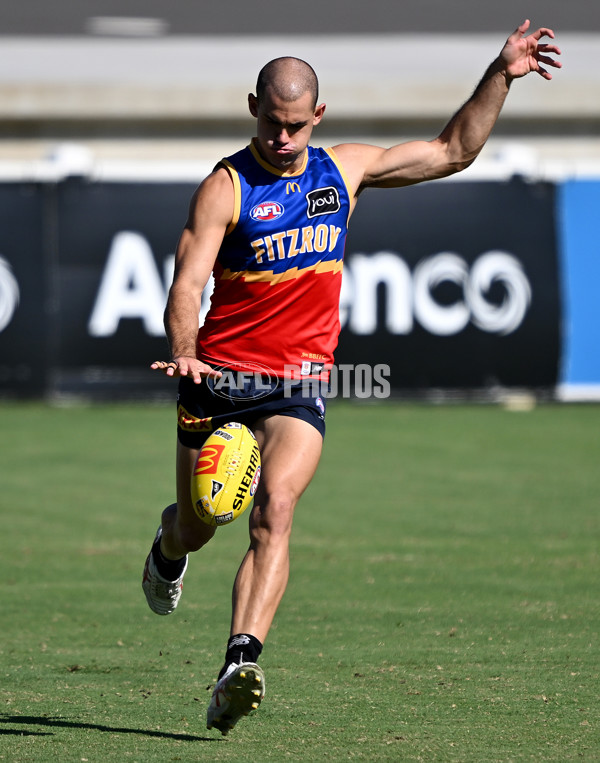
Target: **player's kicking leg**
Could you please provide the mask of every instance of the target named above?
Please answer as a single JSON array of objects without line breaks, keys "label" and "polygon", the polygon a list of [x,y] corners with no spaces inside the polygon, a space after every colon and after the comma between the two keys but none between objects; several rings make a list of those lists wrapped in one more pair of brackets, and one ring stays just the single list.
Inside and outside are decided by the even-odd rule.
[{"label": "player's kicking leg", "polygon": [[289,542],[295,505],[314,475],[322,450],[322,436],[316,429],[305,421],[285,416],[277,415],[261,420],[254,429],[261,451],[262,474],[250,519],[250,546],[239,569],[234,586],[232,626],[224,665],[212,695],[207,712],[207,728],[216,728],[226,735],[241,718],[257,709],[264,696],[265,681],[263,672],[256,662],[287,584],[289,573]]},{"label": "player's kicking leg", "polygon": [[187,566],[187,554],[198,549],[214,536],[215,529],[201,522],[195,513],[191,500],[190,489],[191,475],[199,451],[185,447],[178,442],[177,449],[177,503],[167,507],[163,513],[161,523],[152,547],[145,564],[142,585],[149,606],[156,614],[163,615],[171,614],[178,605],[183,586],[183,579]]}]

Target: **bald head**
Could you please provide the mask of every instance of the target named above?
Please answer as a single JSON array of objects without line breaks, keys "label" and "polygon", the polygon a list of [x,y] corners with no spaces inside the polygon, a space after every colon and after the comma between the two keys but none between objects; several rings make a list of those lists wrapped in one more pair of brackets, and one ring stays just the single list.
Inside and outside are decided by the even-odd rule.
[{"label": "bald head", "polygon": [[316,74],[310,65],[304,61],[293,57],[282,57],[273,60],[266,64],[259,73],[256,88],[256,93],[259,103],[268,91],[285,101],[290,102],[295,101],[306,93],[310,93],[313,101],[313,108],[317,106],[318,94],[318,80]]}]

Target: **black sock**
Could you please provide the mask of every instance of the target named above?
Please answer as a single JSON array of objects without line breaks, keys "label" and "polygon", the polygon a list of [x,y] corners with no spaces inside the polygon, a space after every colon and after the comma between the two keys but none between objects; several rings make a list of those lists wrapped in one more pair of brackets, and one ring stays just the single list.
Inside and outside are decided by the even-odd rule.
[{"label": "black sock", "polygon": [[167,559],[162,553],[160,549],[160,537],[154,544],[152,548],[152,553],[157,570],[161,577],[168,581],[173,581],[180,577],[185,569],[186,557],[176,560]]},{"label": "black sock", "polygon": [[249,634],[236,634],[230,637],[227,647],[225,659],[225,663],[219,675],[219,679],[223,675],[228,666],[233,662],[238,664],[242,662],[252,662],[256,663],[262,651],[263,645],[258,639]]}]

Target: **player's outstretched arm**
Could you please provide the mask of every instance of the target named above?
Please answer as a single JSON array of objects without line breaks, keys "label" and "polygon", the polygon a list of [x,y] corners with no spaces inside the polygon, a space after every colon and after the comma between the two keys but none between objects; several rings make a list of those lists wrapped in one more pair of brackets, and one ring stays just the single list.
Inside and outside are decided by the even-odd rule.
[{"label": "player's outstretched arm", "polygon": [[233,186],[226,169],[219,169],[206,178],[195,193],[190,206],[190,214],[177,247],[174,280],[170,289],[165,314],[165,325],[171,356],[170,361],[158,360],[151,364],[151,369],[161,371],[171,377],[188,376],[198,383],[207,376],[218,377],[222,374],[198,360],[196,346],[202,293],[211,273],[224,236],[233,214]]},{"label": "player's outstretched arm", "polygon": [[396,187],[448,176],[469,166],[480,153],[496,122],[513,81],[532,72],[537,73],[547,80],[553,78],[547,68],[560,68],[562,64],[553,57],[561,54],[559,48],[552,43],[539,43],[542,37],[554,38],[554,31],[543,27],[525,37],[530,22],[527,20],[509,37],[499,55],[488,69],[471,97],[451,119],[437,139],[430,141],[412,141],[386,149],[349,143],[334,148],[358,192],[366,187]]},{"label": "player's outstretched arm", "polygon": [[472,96],[450,121],[434,145],[438,150],[442,163],[446,162],[445,174],[451,174],[467,167],[476,159],[486,142],[497,120],[513,80],[534,72],[549,80],[553,78],[544,66],[560,68],[562,64],[547,54],[561,55],[558,47],[552,44],[543,44],[538,41],[544,36],[555,37],[551,29],[541,28],[528,36],[524,36],[531,23],[527,19],[507,40],[498,58],[491,64]]}]

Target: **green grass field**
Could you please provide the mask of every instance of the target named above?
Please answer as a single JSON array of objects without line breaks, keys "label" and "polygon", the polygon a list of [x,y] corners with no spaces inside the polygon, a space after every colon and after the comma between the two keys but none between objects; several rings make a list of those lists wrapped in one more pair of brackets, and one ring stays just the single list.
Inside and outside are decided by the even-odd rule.
[{"label": "green grass field", "polygon": [[2,624],[0,643],[0,760],[107,763],[129,761],[413,761],[600,761],[600,469],[600,406],[550,406],[519,414],[490,406],[330,405],[325,452],[317,476],[298,507],[292,553],[292,579],[260,661],[266,670],[267,696],[257,715],[243,720],[227,739],[205,729],[205,712],[228,632],[231,581],[246,547],[246,518],[218,531],[216,540],[191,562],[179,610],[168,618],[156,617],[147,607],[140,586],[143,565],[162,507],[173,500],[174,412],[170,406],[109,406],[58,408],[5,402],[0,405],[2,550],[0,561]]}]

